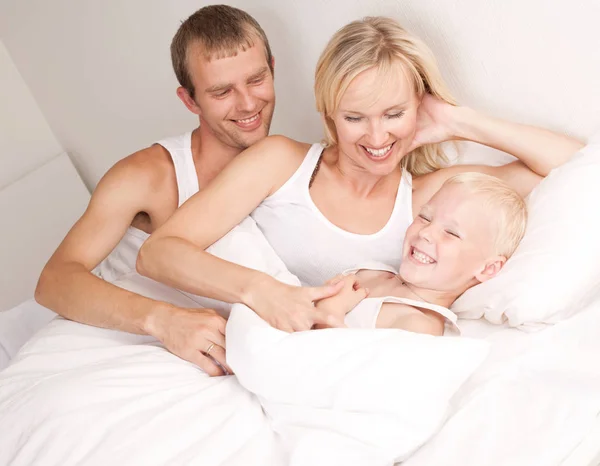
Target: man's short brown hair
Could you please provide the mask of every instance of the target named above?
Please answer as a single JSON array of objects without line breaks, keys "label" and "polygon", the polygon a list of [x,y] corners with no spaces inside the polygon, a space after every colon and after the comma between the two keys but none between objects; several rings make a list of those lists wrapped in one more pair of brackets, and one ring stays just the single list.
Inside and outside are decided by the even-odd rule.
[{"label": "man's short brown hair", "polygon": [[202,46],[206,59],[223,58],[237,55],[239,50],[243,51],[255,45],[257,39],[264,44],[267,61],[272,72],[272,55],[267,37],[263,30],[254,18],[242,10],[226,5],[211,5],[198,10],[182,23],[172,41],[171,46],[171,59],[176,76],[181,86],[186,89],[193,99],[195,91],[188,69],[188,52],[190,44],[197,42]]}]

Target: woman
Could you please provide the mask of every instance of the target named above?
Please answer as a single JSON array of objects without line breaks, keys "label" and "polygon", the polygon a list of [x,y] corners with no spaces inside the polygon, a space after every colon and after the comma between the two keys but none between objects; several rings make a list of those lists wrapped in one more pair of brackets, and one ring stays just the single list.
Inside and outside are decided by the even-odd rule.
[{"label": "woman", "polygon": [[[404,235],[414,216],[449,177],[466,171],[487,173],[502,179],[524,196],[552,169],[564,163],[583,145],[576,140],[541,129],[494,119],[468,108],[454,105],[428,48],[389,18],[375,17],[350,23],[335,34],[318,61],[315,84],[316,101],[326,127],[326,144],[306,144],[280,136],[270,137],[243,152],[207,187],[184,204],[142,247],[138,261],[138,272],[188,292],[229,302],[243,302],[274,326],[289,331],[309,329],[321,319],[312,303],[336,293],[340,287],[292,287],[263,274],[217,258],[203,251],[250,214],[285,264],[305,284],[316,286],[347,269],[372,260],[399,269]],[[515,155],[520,161],[499,167],[459,166],[444,168],[446,160],[438,144],[450,140],[471,140]]]}]

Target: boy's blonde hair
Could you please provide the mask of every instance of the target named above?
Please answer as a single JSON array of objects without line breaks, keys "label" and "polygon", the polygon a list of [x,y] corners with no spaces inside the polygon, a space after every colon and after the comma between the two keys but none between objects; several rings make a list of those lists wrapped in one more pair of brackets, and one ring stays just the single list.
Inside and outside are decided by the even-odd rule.
[{"label": "boy's blonde hair", "polygon": [[[348,24],[336,32],[319,58],[315,76],[315,93],[317,109],[324,117],[326,138],[326,145],[334,145],[338,142],[336,129],[331,116],[339,107],[342,96],[354,78],[364,71],[375,67],[382,78],[382,86],[372,90],[375,98],[386,83],[392,81],[391,76],[402,71],[413,82],[416,94],[420,99],[425,92],[454,105],[454,100],[441,76],[433,53],[425,44],[402,28],[395,20],[385,17],[367,17]],[[449,162],[437,143],[420,146],[402,159],[402,166],[413,175],[421,175],[440,169]]]},{"label": "boy's blonde hair", "polygon": [[449,178],[443,185],[461,185],[470,193],[474,195],[483,196],[486,204],[495,215],[496,221],[495,253],[508,258],[514,253],[525,233],[528,215],[525,201],[516,191],[501,180],[493,176],[475,172],[465,172]]}]

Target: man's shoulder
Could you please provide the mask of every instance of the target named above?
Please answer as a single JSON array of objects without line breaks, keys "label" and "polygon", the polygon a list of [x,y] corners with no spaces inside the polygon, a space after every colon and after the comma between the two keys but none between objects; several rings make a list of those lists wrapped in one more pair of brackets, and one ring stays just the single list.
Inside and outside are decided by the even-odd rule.
[{"label": "man's shoulder", "polygon": [[172,160],[167,150],[158,144],[154,144],[131,154],[118,161],[108,172],[113,177],[128,180],[136,183],[141,182],[149,183],[153,185],[171,182],[175,182],[175,173]]},{"label": "man's shoulder", "polygon": [[162,193],[166,190],[172,191],[176,184],[175,172],[172,160],[167,150],[158,144],[154,144],[131,154],[116,162],[107,172],[100,181],[96,189],[101,188],[104,192],[109,191],[123,193],[139,193],[143,195],[150,193]]},{"label": "man's shoulder", "polygon": [[116,163],[114,167],[120,171],[132,172],[138,174],[142,177],[160,177],[167,175],[174,174],[173,163],[169,153],[164,147],[158,144],[154,144],[150,146],[133,153]]}]

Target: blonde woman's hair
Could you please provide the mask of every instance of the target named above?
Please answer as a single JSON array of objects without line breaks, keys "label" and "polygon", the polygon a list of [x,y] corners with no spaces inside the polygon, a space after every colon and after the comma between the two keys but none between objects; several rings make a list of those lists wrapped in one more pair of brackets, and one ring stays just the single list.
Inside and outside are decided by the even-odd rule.
[{"label": "blonde woman's hair", "polygon": [[522,197],[512,188],[501,180],[493,176],[475,172],[465,172],[449,178],[443,185],[461,185],[471,194],[477,196],[483,196],[486,207],[492,212],[496,221],[495,253],[509,258],[517,248],[525,233],[528,215],[526,203]]},{"label": "blonde woman's hair", "polygon": [[[315,76],[315,93],[317,109],[322,115],[325,122],[326,144],[330,146],[338,144],[336,128],[331,116],[338,108],[343,95],[354,78],[362,72],[375,67],[384,77],[398,72],[398,64],[414,84],[416,93],[419,98],[426,92],[451,104],[455,102],[441,76],[433,53],[425,44],[402,28],[395,20],[385,17],[368,17],[348,24],[336,32],[319,58]],[[437,143],[419,147],[405,156],[402,161],[402,166],[413,175],[422,175],[436,170],[448,164],[448,160]]]}]

